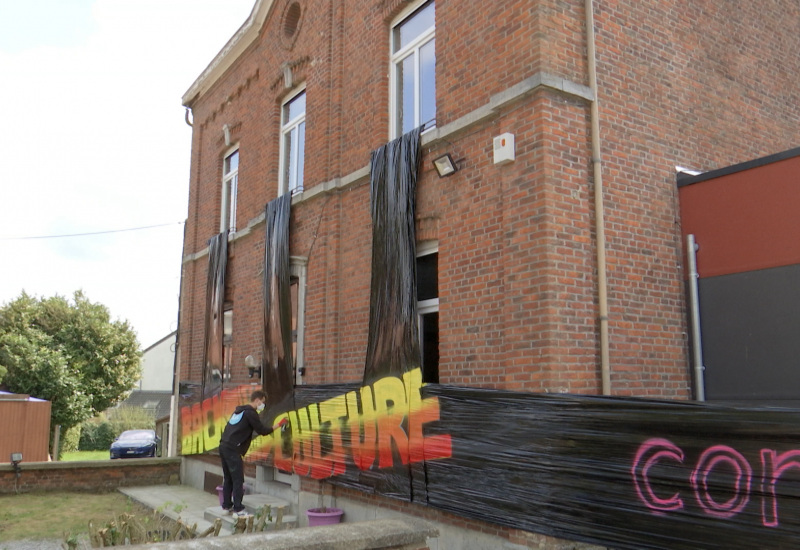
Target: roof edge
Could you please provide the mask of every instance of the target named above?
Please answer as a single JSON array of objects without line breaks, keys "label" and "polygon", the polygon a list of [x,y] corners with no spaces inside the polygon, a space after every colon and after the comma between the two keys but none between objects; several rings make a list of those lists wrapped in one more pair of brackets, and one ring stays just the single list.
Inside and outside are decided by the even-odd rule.
[{"label": "roof edge", "polygon": [[233,64],[239,57],[257,38],[269,12],[275,0],[257,0],[248,18],[214,58],[206,68],[198,77],[182,97],[182,105],[188,108],[201,96],[209,90]]},{"label": "roof edge", "polygon": [[177,335],[177,330],[175,330],[170,333],[165,336],[164,336],[146,348],[142,350],[142,354],[154,348],[165,341],[172,337]]},{"label": "roof edge", "polygon": [[729,175],[734,173],[759,167],[800,156],[800,147],[796,147],[785,151],[735,164],[694,175],[690,175],[683,173],[677,173],[677,187],[681,187]]}]

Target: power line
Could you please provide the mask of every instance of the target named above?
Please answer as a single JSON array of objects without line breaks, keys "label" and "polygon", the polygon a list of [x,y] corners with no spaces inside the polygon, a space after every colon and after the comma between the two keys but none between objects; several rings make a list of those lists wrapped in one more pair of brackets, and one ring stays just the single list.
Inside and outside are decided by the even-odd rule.
[{"label": "power line", "polygon": [[144,230],[162,227],[185,224],[182,220],[181,222],[177,222],[153,225],[122,229],[70,234],[51,235],[11,237],[0,237],[0,240],[6,241],[13,240],[22,240],[45,239],[59,238],[78,237],[117,233]]}]

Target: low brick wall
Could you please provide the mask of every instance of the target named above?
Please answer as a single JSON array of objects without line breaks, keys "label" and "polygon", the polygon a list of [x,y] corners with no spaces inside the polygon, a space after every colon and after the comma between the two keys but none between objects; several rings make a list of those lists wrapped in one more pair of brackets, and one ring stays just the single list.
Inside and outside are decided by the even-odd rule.
[{"label": "low brick wall", "polygon": [[15,471],[11,464],[0,464],[0,494],[61,491],[98,492],[109,492],[125,486],[160,485],[179,482],[181,458],[145,458],[135,459],[75,462],[51,462],[21,463],[21,476],[15,481]]},{"label": "low brick wall", "polygon": [[223,548],[227,550],[321,550],[429,550],[428,539],[438,538],[438,531],[430,524],[420,519],[396,518],[353,523],[338,524],[321,527],[311,527],[281,531],[231,536],[222,538],[214,537],[127,547],[133,550],[215,550]]}]

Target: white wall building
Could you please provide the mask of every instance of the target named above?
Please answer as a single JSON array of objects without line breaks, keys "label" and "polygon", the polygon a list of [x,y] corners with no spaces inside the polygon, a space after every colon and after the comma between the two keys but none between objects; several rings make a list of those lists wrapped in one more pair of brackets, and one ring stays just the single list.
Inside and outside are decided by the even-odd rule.
[{"label": "white wall building", "polygon": [[142,391],[171,391],[173,387],[173,375],[176,337],[177,332],[172,332],[143,351],[142,362],[142,376],[136,389]]}]

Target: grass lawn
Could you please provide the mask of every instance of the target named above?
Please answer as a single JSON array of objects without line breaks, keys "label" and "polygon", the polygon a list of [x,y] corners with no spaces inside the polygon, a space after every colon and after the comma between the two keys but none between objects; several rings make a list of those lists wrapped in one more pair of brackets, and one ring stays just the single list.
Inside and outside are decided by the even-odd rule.
[{"label": "grass lawn", "polygon": [[95,526],[101,526],[113,519],[120,513],[129,512],[141,517],[152,515],[151,510],[131,501],[128,497],[118,492],[102,494],[74,493],[60,492],[56,493],[34,493],[0,496],[0,550],[3,542],[26,539],[40,539],[65,538],[65,534],[80,535],[89,533],[88,522],[92,521]]},{"label": "grass lawn", "polygon": [[61,461],[80,461],[103,460],[110,460],[110,454],[108,450],[101,450],[99,451],[84,451],[66,452],[62,453]]}]

